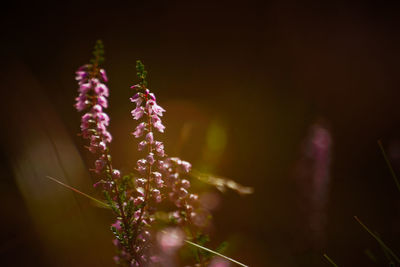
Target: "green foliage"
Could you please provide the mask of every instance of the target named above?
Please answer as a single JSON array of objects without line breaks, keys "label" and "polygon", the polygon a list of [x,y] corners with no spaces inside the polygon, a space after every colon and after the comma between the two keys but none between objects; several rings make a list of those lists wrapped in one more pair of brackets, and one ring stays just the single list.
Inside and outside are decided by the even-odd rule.
[{"label": "green foliage", "polygon": [[139,79],[140,80],[139,83],[142,87],[146,87],[147,85],[146,76],[147,78],[147,71],[146,71],[143,63],[139,60],[136,61],[136,66],[137,76]]},{"label": "green foliage", "polygon": [[106,202],[111,208],[114,212],[115,213],[119,216],[120,214],[120,212],[115,203],[111,198],[111,197],[108,191],[103,191],[104,193],[104,197],[105,195]]},{"label": "green foliage", "polygon": [[216,249],[217,252],[222,254],[225,253],[229,245],[230,244],[226,241],[223,241]]},{"label": "green foliage", "polygon": [[104,61],[105,60],[104,55],[104,46],[102,41],[101,40],[97,40],[93,50],[93,58],[89,61],[94,65],[101,65]]}]

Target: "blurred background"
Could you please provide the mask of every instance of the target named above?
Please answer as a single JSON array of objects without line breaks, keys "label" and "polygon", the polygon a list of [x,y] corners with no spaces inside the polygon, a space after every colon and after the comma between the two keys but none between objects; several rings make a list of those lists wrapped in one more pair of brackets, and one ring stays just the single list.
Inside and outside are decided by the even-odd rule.
[{"label": "blurred background", "polygon": [[112,217],[107,210],[96,207],[88,200],[45,178],[50,175],[91,195],[102,197],[92,186],[95,178],[86,170],[92,166],[92,159],[78,135],[80,115],[72,108],[77,92],[74,71],[80,66],[88,62],[96,39],[102,39],[105,45],[106,57],[105,67],[109,75],[111,131],[114,138],[111,148],[115,165],[123,171],[130,171],[139,157],[136,141],[129,135],[136,125],[130,116],[132,91],[128,88],[135,82],[135,61],[140,58],[149,70],[149,86],[157,95],[159,104],[167,110],[165,117],[166,133],[159,138],[165,141],[168,153],[192,162],[195,169],[231,179],[255,189],[254,194],[243,196],[231,191],[223,193],[210,189],[205,197],[214,215],[211,247],[226,239],[230,244],[226,254],[251,266],[330,266],[321,254],[326,253],[340,266],[384,266],[388,263],[382,249],[354,219],[354,214],[380,235],[390,248],[400,253],[400,196],[376,142],[381,139],[396,172],[400,173],[400,128],[398,63],[400,62],[398,4],[369,1],[323,3],[319,1],[290,1],[200,1],[130,1],[63,3],[44,4],[16,2],[2,8],[1,74],[0,137],[0,167],[2,175],[0,182],[0,266],[112,266],[113,249],[109,227]]}]

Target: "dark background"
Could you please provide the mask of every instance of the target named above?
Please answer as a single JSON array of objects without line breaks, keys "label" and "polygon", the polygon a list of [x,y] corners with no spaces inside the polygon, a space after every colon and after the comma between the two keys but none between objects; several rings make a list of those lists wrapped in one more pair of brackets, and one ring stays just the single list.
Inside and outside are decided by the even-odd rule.
[{"label": "dark background", "polygon": [[[110,218],[107,212],[93,207],[88,201],[45,179],[44,175],[52,175],[89,193],[97,194],[91,186],[94,179],[85,170],[91,163],[89,155],[81,148],[83,143],[76,135],[79,130],[79,116],[73,108],[77,85],[74,79],[74,70],[89,60],[92,47],[97,39],[103,39],[106,51],[106,63],[111,91],[110,103],[111,131],[114,137],[112,148],[117,167],[128,170],[139,156],[130,134],[136,124],[130,117],[129,86],[135,82],[135,60],[141,59],[149,71],[149,84],[158,97],[158,101],[167,111],[165,118],[167,132],[163,137],[168,151],[192,162],[195,168],[206,170],[256,188],[253,195],[242,197],[231,191],[221,195],[221,204],[214,214],[213,238],[217,241],[228,240],[232,244],[226,254],[251,266],[330,266],[322,256],[325,252],[340,266],[387,266],[385,255],[375,241],[358,225],[352,216],[357,215],[395,251],[400,252],[399,193],[376,143],[381,138],[396,170],[400,171],[400,128],[398,63],[400,63],[398,21],[399,6],[385,2],[331,3],[288,1],[235,2],[231,1],[113,1],[108,3],[28,4],[18,2],[2,8],[1,75],[1,150],[0,261],[2,266],[108,266],[112,264],[111,234],[107,230]],[[325,196],[323,231],[315,236],[308,219],[313,207],[307,197],[315,193],[307,178],[297,179],[297,166],[303,162],[304,146],[311,128],[316,123],[328,129],[332,140],[330,153],[329,182]],[[207,128],[216,124],[225,132],[226,144],[217,156],[206,149]],[[191,129],[183,142],[180,137],[186,124]],[[77,177],[74,165],[82,174]]]}]

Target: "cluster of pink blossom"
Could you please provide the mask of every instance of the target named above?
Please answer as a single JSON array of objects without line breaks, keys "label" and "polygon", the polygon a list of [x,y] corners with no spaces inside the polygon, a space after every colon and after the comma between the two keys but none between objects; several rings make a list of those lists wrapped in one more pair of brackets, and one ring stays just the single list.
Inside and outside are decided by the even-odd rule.
[{"label": "cluster of pink blossom", "polygon": [[[105,84],[108,80],[104,69],[98,69],[92,65],[88,64],[79,68],[75,75],[79,85],[79,96],[77,97],[75,106],[77,110],[81,112],[86,110],[86,112],[81,119],[81,128],[82,138],[90,140],[90,145],[86,147],[93,153],[98,153],[102,156],[96,160],[94,171],[99,174],[105,170],[108,158],[106,154],[107,144],[111,142],[112,138],[111,134],[108,132],[107,127],[110,121],[109,116],[102,110],[108,107],[107,97],[109,96],[109,89]],[[114,169],[113,174],[115,176],[119,176],[119,171]]]},{"label": "cluster of pink blossom", "polygon": [[165,127],[160,119],[165,111],[162,107],[157,104],[156,99],[153,93],[146,89],[141,85],[135,85],[130,87],[137,90],[136,94],[130,100],[137,105],[132,112],[132,117],[136,120],[141,120],[132,134],[137,138],[144,138],[138,143],[138,151],[146,151],[145,157],[138,160],[135,168],[140,177],[135,177],[134,205],[141,208],[135,211],[135,219],[133,225],[136,235],[133,236],[135,254],[141,256],[137,262],[138,266],[147,260],[146,251],[149,247],[150,235],[147,229],[154,220],[151,206],[162,201],[163,197],[161,191],[165,185],[161,174],[158,170],[156,163],[162,158],[165,157],[164,146],[162,142],[155,140],[153,131],[156,130],[160,132],[164,132]]},{"label": "cluster of pink blossom", "polygon": [[[88,150],[99,157],[95,161],[95,167],[91,170],[103,178],[105,178],[94,184],[95,188],[98,184],[102,184],[103,188],[108,194],[112,193],[112,200],[108,203],[111,207],[115,207],[114,210],[117,216],[117,221],[110,226],[116,229],[116,233],[124,233],[129,225],[125,209],[127,202],[123,202],[119,196],[118,185],[121,175],[120,171],[112,167],[108,144],[112,141],[112,137],[107,129],[110,121],[109,116],[102,110],[108,107],[107,97],[109,96],[109,92],[108,88],[105,84],[108,80],[105,70],[98,68],[97,64],[94,65],[88,64],[79,68],[75,75],[79,85],[79,96],[77,97],[75,106],[78,111],[86,111],[81,120],[81,134],[83,138],[89,140]],[[129,244],[131,240],[124,240],[122,248],[121,243],[118,239],[114,239],[114,244],[120,247],[116,260],[124,259],[129,262],[132,257]]]},{"label": "cluster of pink blossom", "polygon": [[[190,182],[182,177],[190,172],[191,168],[191,164],[178,158],[172,157],[167,157],[164,150],[164,146],[162,142],[155,140],[153,131],[164,132],[165,127],[162,123],[161,118],[165,110],[157,104],[155,95],[141,84],[130,87],[137,90],[135,95],[129,100],[137,105],[132,111],[132,115],[135,120],[142,120],[137,126],[135,130],[132,134],[137,138],[143,138],[138,145],[138,150],[147,152],[145,157],[137,161],[136,170],[140,176],[135,178],[136,191],[134,201],[135,205],[143,205],[141,209],[137,211],[138,215],[136,227],[140,230],[142,226],[150,225],[152,221],[152,216],[151,212],[155,210],[154,206],[165,199],[170,201],[179,209],[172,213],[173,221],[181,226],[189,224],[196,215],[196,210],[198,206],[198,196],[194,194],[189,193]],[[136,243],[136,251],[145,251],[144,241],[140,244]]]},{"label": "cluster of pink blossom", "polygon": [[[136,175],[129,175],[122,177],[120,172],[112,167],[109,145],[112,139],[111,135],[107,130],[110,120],[108,116],[104,111],[108,106],[109,89],[105,84],[108,80],[104,69],[97,67],[102,54],[100,43],[94,63],[80,67],[76,73],[76,79],[79,85],[79,95],[76,99],[75,107],[80,112],[85,112],[81,120],[81,134],[83,138],[89,140],[88,150],[96,155],[95,166],[92,170],[102,179],[96,184],[102,184],[106,198],[107,203],[116,215],[116,221],[111,225],[111,229],[115,236],[114,243],[119,254],[113,258],[118,265],[134,267],[165,264],[159,261],[183,245],[183,240],[186,232],[192,240],[196,241],[200,228],[205,225],[206,218],[199,202],[198,195],[190,193],[190,183],[187,177],[191,169],[191,164],[176,157],[168,157],[164,150],[164,144],[156,139],[157,132],[162,134],[165,129],[161,119],[165,110],[157,104],[155,95],[148,89],[145,79],[147,73],[141,63],[137,63],[138,75],[141,80],[140,83],[131,87],[136,93],[129,99],[136,105],[131,113],[133,118],[139,122],[132,134],[136,138],[142,139],[138,142],[138,151],[146,154],[136,162]],[[172,208],[168,229],[157,232],[152,226],[157,217],[156,212],[165,199]],[[159,242],[158,249],[154,242]]]},{"label": "cluster of pink blossom", "polygon": [[185,179],[185,175],[189,173],[191,169],[191,164],[178,158],[174,157],[169,157],[164,160],[159,162],[159,167],[166,182],[166,187],[168,190],[168,194],[169,200],[179,209],[172,213],[172,217],[178,224],[191,223],[195,219],[198,214],[196,211],[199,206],[199,200],[198,195],[188,192],[191,185],[189,180]]}]

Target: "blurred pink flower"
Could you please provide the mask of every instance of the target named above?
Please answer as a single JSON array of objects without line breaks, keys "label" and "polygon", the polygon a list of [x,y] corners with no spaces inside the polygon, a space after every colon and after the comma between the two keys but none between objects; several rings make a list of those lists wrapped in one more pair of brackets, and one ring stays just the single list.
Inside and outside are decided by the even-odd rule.
[{"label": "blurred pink flower", "polygon": [[158,233],[157,236],[157,240],[162,250],[167,253],[172,253],[181,247],[183,244],[185,236],[183,231],[179,228],[175,227],[174,228],[170,227],[172,228],[167,228],[163,231]]}]

